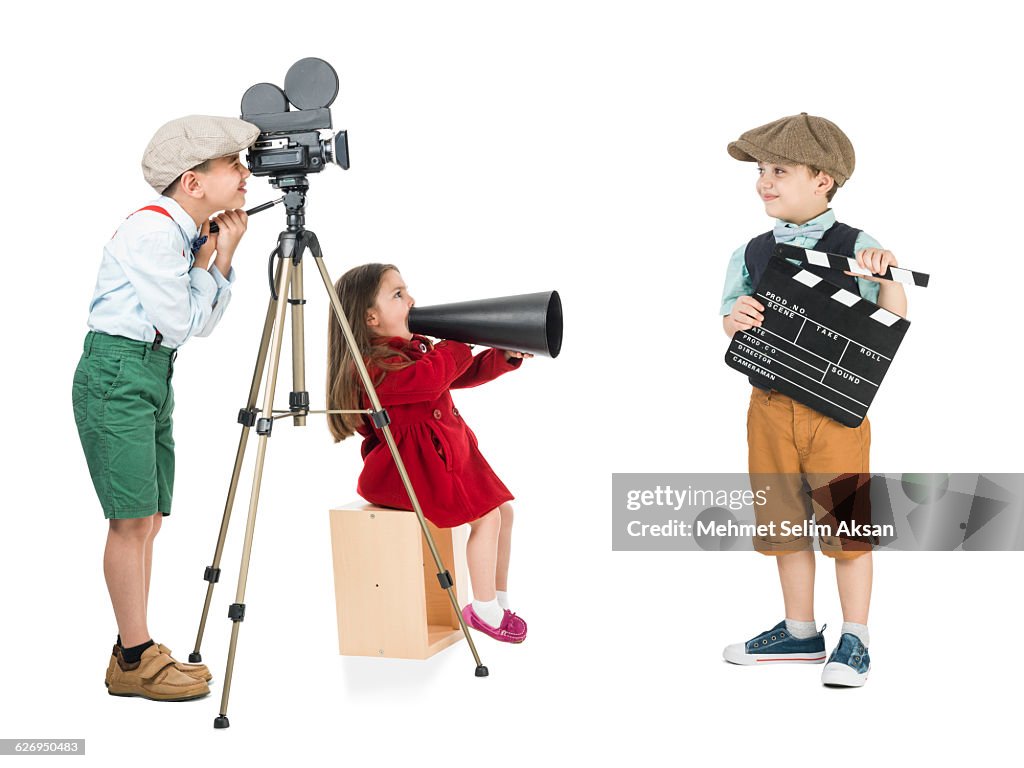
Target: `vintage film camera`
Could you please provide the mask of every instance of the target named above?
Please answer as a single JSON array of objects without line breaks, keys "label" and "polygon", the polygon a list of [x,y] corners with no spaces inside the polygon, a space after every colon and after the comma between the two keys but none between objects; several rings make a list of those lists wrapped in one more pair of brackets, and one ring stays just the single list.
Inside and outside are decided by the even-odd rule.
[{"label": "vintage film camera", "polygon": [[284,89],[270,83],[259,83],[252,86],[243,95],[241,103],[241,118],[256,125],[262,131],[246,157],[249,168],[255,176],[268,176],[274,187],[287,189],[293,185],[295,179],[320,171],[328,164],[335,163],[344,169],[350,168],[346,131],[340,131],[324,139],[320,132],[332,130],[330,106],[338,95],[339,79],[333,67],[322,59],[311,57],[298,60],[286,73]]}]

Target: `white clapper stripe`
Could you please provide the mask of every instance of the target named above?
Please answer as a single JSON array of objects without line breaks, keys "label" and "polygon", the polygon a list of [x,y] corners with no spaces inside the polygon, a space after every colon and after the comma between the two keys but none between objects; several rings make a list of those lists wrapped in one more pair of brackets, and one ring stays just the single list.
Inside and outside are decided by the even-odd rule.
[{"label": "white clapper stripe", "polygon": [[890,327],[901,318],[899,316],[884,309],[884,308],[880,308],[870,316],[870,317],[888,327]]},{"label": "white clapper stripe", "polygon": [[831,296],[831,298],[849,307],[852,306],[860,301],[860,297],[844,289],[841,289]]},{"label": "white clapper stripe", "polygon": [[810,264],[827,268],[832,268],[827,253],[810,250],[805,250],[805,252],[807,259]]},{"label": "white clapper stripe", "polygon": [[898,282],[912,285],[916,285],[911,271],[896,267],[889,267],[893,280]]},{"label": "white clapper stripe", "polygon": [[818,284],[823,279],[805,270],[802,270],[793,276],[794,279],[809,287],[812,287]]},{"label": "white clapper stripe", "polygon": [[860,266],[854,258],[847,258],[847,262],[849,267],[848,271],[852,272],[859,275],[870,276],[874,275],[871,271]]}]

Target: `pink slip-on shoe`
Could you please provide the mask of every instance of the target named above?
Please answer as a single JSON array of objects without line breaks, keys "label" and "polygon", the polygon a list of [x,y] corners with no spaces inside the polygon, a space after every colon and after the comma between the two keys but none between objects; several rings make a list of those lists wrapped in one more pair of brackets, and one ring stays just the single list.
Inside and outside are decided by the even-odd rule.
[{"label": "pink slip-on shoe", "polygon": [[524,640],[527,633],[527,624],[523,619],[513,612],[506,609],[504,612],[503,625],[507,620],[509,631],[514,635],[521,635]]},{"label": "pink slip-on shoe", "polygon": [[472,604],[467,604],[462,611],[463,618],[467,625],[501,642],[520,643],[525,640],[527,628],[525,621],[510,611],[505,610],[501,624],[495,628],[482,620],[473,609]]}]

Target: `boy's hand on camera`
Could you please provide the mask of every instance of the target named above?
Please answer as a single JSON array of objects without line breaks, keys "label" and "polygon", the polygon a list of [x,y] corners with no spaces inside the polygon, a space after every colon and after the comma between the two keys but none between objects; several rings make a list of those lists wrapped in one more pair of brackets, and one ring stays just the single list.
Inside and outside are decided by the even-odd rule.
[{"label": "boy's hand on camera", "polygon": [[219,233],[210,238],[214,241],[218,255],[230,258],[234,252],[247,227],[247,215],[245,211],[240,209],[223,212],[214,218],[220,229]]},{"label": "boy's hand on camera", "polygon": [[[890,267],[898,266],[895,256],[890,251],[878,248],[867,248],[856,254],[856,261],[859,266],[870,271],[874,274],[883,274]],[[874,282],[880,282],[882,278],[860,275],[850,272],[845,274]]]},{"label": "boy's hand on camera", "polygon": [[723,324],[726,332],[730,337],[740,330],[748,330],[753,327],[760,327],[764,319],[763,313],[765,307],[751,296],[742,296],[737,299],[730,314],[725,316]]}]

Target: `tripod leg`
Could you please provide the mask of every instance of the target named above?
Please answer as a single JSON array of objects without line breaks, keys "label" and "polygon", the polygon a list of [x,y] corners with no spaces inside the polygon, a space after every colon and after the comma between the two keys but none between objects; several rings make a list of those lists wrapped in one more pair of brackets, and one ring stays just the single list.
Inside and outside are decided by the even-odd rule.
[{"label": "tripod leg", "polygon": [[[488,669],[482,663],[468,628],[463,618],[454,590],[454,583],[449,572],[445,568],[423,515],[419,502],[389,426],[385,423],[381,428],[393,459],[420,525],[437,569],[437,577],[441,586],[446,591],[476,663],[475,676],[480,677],[488,676]],[[371,379],[360,354],[337,293],[324,265],[318,244],[313,233],[306,232],[310,249],[320,272],[334,312],[339,322],[361,379],[375,412],[383,411]]]},{"label": "tripod leg", "polygon": [[230,725],[227,716],[227,709],[240,624],[244,620],[245,608],[244,598],[262,476],[268,438],[272,428],[273,402],[284,331],[285,313],[288,304],[286,300],[293,263],[294,239],[284,238],[280,242],[280,260],[277,286],[278,304],[273,325],[273,341],[271,346],[264,391],[263,416],[257,423],[257,432],[259,436],[251,495],[235,602],[229,609],[229,617],[233,622],[219,715],[214,722],[214,728],[226,728]]},{"label": "tripod leg", "polygon": [[[289,300],[291,308],[293,389],[289,398],[290,409],[294,411],[309,411],[309,396],[305,386],[304,351],[304,311],[305,299],[303,293],[303,277],[302,260],[293,266],[291,281],[291,296]],[[293,416],[293,426],[306,426],[305,415]]]},{"label": "tripod leg", "polygon": [[[245,409],[240,411],[238,421],[242,424],[242,428],[224,509],[212,565],[206,568],[204,579],[208,584],[205,601],[193,652],[189,656],[189,662],[198,663],[202,661],[201,648],[214,588],[220,576],[220,564],[234,502],[250,429],[254,423],[255,406],[265,365],[275,313],[276,301],[272,298],[269,302],[255,367]],[[275,283],[280,275],[281,265],[279,261],[275,278]]]}]

